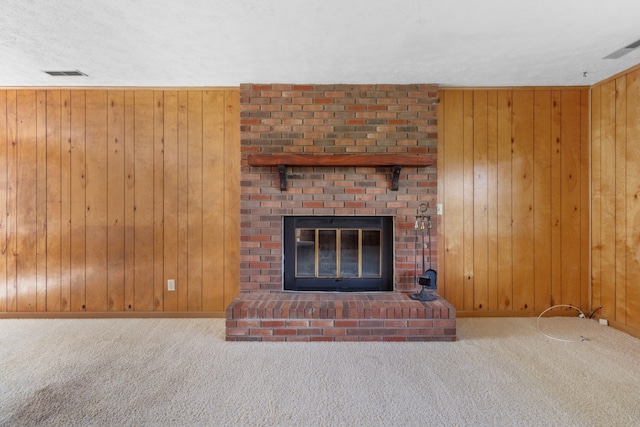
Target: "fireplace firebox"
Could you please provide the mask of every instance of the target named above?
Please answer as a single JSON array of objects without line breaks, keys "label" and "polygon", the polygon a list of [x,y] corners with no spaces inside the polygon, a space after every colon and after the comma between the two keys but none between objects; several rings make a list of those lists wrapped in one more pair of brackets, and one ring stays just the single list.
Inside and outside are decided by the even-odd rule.
[{"label": "fireplace firebox", "polygon": [[393,291],[393,218],[388,216],[287,216],[283,218],[284,282],[284,290],[299,291],[341,291],[345,292],[364,291]]}]

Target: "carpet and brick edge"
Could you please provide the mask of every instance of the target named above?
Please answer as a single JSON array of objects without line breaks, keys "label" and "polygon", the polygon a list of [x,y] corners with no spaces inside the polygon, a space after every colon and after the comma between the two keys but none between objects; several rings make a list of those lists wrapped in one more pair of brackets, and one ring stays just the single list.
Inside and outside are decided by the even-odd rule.
[{"label": "carpet and brick edge", "polygon": [[441,297],[431,302],[414,301],[405,293],[269,293],[242,293],[231,303],[226,312],[226,341],[439,341],[456,341],[456,312],[454,307]]}]

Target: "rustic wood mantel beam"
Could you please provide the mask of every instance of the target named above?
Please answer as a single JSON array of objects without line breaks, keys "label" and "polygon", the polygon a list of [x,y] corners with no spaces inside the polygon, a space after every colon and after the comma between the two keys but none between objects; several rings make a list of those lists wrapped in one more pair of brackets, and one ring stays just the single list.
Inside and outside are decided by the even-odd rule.
[{"label": "rustic wood mantel beam", "polygon": [[287,154],[273,153],[271,154],[250,154],[247,160],[249,165],[255,167],[277,167],[280,179],[280,188],[283,192],[287,188],[286,169],[289,166],[314,167],[334,167],[345,166],[368,167],[393,167],[392,176],[392,190],[397,191],[400,172],[402,166],[414,166],[418,167],[435,166],[436,162],[434,155],[376,154]]},{"label": "rustic wood mantel beam", "polygon": [[248,165],[257,167],[264,166],[271,167],[275,167],[279,165],[296,166],[361,166],[365,167],[388,166],[415,166],[422,167],[435,165],[435,156],[430,154],[424,155],[388,154],[288,154],[273,153],[275,154],[250,154],[248,157]]}]

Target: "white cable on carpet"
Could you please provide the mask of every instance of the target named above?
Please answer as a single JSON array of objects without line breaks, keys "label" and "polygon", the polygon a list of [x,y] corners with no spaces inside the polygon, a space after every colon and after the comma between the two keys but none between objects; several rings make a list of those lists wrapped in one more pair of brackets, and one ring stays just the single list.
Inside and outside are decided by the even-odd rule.
[{"label": "white cable on carpet", "polygon": [[[584,313],[578,308],[572,305],[568,304],[561,304],[555,305],[550,307],[545,310],[538,316],[537,321],[538,330],[539,330],[541,334],[550,339],[558,341],[571,343],[574,342],[579,342],[577,341],[571,340],[555,337],[548,334],[542,331],[540,324],[540,320],[545,313],[553,309],[560,307],[567,307],[572,308],[578,311],[580,318],[585,319]],[[588,339],[583,336],[580,336],[580,341],[584,341]]]}]

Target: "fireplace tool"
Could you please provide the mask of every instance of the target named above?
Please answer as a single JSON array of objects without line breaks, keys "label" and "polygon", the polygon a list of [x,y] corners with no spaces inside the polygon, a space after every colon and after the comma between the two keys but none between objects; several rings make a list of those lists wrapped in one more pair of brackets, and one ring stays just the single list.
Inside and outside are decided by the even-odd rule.
[{"label": "fireplace tool", "polygon": [[[430,216],[425,216],[424,213],[428,207],[423,203],[420,207],[421,214],[416,217],[415,227],[416,233],[420,229],[422,238],[422,268],[423,274],[418,276],[418,284],[423,287],[420,292],[410,295],[410,298],[419,301],[432,301],[436,299],[433,291],[435,291],[437,287],[437,272],[432,268],[431,245],[431,232],[432,224]],[[429,269],[424,270],[426,266],[425,263],[425,219],[426,221],[426,227],[428,231],[429,247]],[[417,247],[416,249],[416,265],[417,263]]]}]

